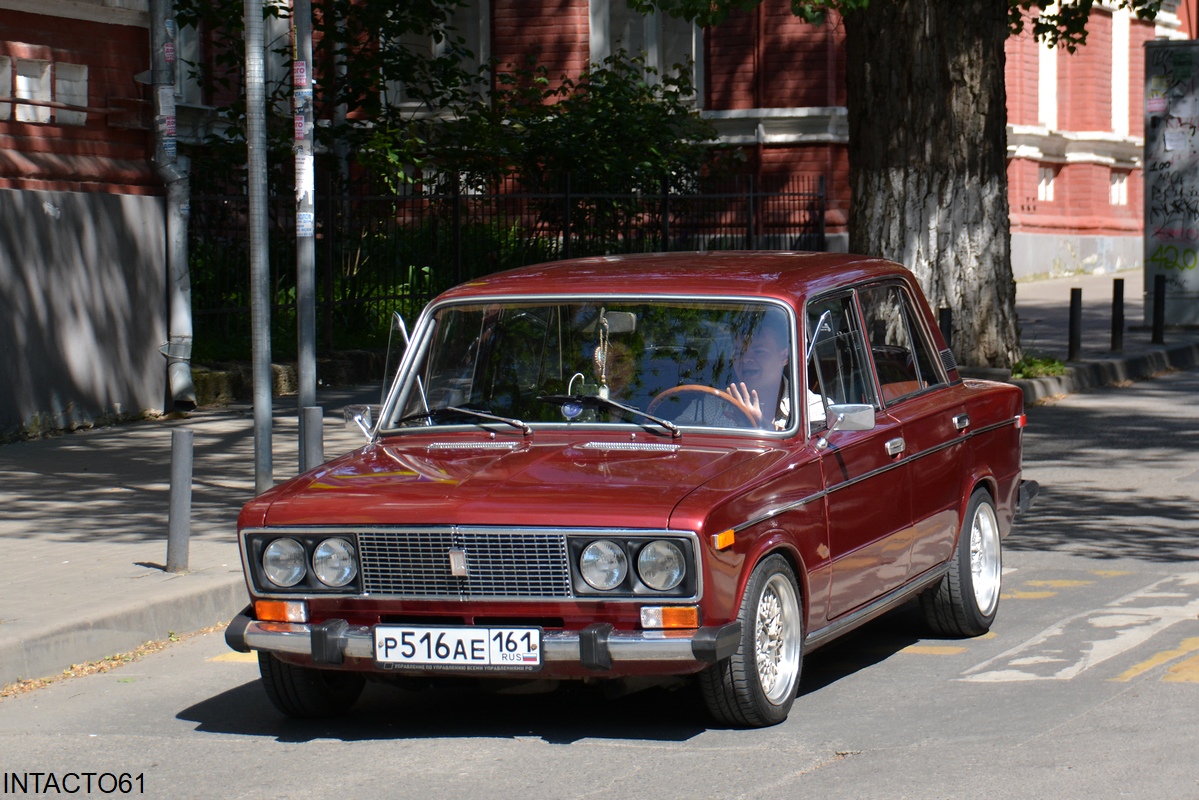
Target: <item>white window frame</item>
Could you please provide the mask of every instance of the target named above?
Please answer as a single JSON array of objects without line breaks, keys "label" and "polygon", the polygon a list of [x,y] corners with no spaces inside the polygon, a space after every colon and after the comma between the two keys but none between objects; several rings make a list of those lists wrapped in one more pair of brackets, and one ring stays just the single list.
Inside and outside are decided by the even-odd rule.
[{"label": "white window frame", "polygon": [[202,49],[202,42],[199,30],[194,26],[178,27],[175,43],[176,47],[175,76],[175,96],[178,104],[195,105],[202,105],[203,101],[202,85],[197,77],[192,77],[189,72],[201,69]]},{"label": "white window frame", "polygon": [[1112,51],[1112,84],[1111,88],[1112,130],[1117,135],[1127,137],[1130,133],[1130,53],[1131,15],[1128,9],[1118,9],[1113,14]]},{"label": "white window frame", "polygon": [[[86,108],[88,104],[88,65],[63,62],[55,62],[53,70],[54,74],[54,98],[57,102],[68,105]],[[87,111],[82,110],[55,108],[54,113],[55,122],[62,125],[83,126],[87,124]]]},{"label": "white window frame", "polygon": [[1128,173],[1126,172],[1113,170],[1110,174],[1110,188],[1109,201],[1112,206],[1128,206]]},{"label": "white window frame", "polygon": [[613,13],[614,3],[621,13],[636,14],[627,8],[626,0],[589,0],[589,21],[590,25],[589,56],[592,63],[600,63],[616,50],[623,49],[635,56],[644,51],[647,66],[657,70],[658,75],[664,74],[674,66],[674,61],[666,54],[666,25],[690,25],[690,42],[686,53],[693,65],[693,81],[696,91],[697,99],[702,96],[702,60],[703,30],[693,23],[682,23],[657,10],[643,16],[640,41],[628,42],[617,41],[613,31]]},{"label": "white window frame", "polygon": [[[0,94],[4,97],[9,97],[13,95],[13,68],[12,59],[8,56],[0,56]],[[12,110],[12,103],[0,103],[0,121],[6,121],[11,118]]]},{"label": "white window frame", "polygon": [[[47,60],[17,58],[15,65],[15,98],[48,102],[52,101],[51,62]],[[51,109],[47,106],[36,106],[18,103],[16,108],[15,119],[19,122],[45,124],[51,121]]]},{"label": "white window frame", "polygon": [[1058,62],[1059,54],[1057,48],[1050,48],[1046,42],[1042,41],[1038,43],[1038,124],[1050,130],[1058,129]]},{"label": "white window frame", "polygon": [[1039,202],[1053,202],[1055,193],[1055,185],[1057,170],[1051,166],[1038,166],[1038,173],[1037,198]]}]

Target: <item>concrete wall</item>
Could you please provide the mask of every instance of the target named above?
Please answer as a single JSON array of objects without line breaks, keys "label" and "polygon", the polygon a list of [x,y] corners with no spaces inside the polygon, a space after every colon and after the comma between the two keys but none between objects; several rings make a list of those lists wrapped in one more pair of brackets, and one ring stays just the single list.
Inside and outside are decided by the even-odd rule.
[{"label": "concrete wall", "polygon": [[79,427],[109,416],[163,409],[165,393],[165,360],[157,349],[166,341],[163,198],[151,196],[0,189],[0,438],[22,432]]},{"label": "concrete wall", "polygon": [[1044,277],[1082,272],[1111,272],[1143,266],[1142,238],[1138,236],[1093,236],[1071,235],[1063,232],[1048,234],[1013,232],[1011,236],[1011,255],[1014,278]]}]

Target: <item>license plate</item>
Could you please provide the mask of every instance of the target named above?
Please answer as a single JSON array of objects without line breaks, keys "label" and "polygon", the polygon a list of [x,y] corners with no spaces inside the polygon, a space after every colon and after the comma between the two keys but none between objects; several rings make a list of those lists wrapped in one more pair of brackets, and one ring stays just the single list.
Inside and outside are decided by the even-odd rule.
[{"label": "license plate", "polygon": [[475,670],[538,670],[542,666],[541,628],[501,627],[484,628],[474,627],[435,627],[379,625],[374,628],[375,662],[390,669],[405,666]]}]

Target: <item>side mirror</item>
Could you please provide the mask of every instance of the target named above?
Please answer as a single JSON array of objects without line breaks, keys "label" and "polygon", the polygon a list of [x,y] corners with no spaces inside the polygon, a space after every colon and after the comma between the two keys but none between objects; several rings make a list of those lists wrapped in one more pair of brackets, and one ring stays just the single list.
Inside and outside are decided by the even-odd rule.
[{"label": "side mirror", "polygon": [[346,428],[350,430],[359,430],[369,441],[372,437],[373,425],[372,407],[364,404],[354,404],[345,406],[343,413]]},{"label": "side mirror", "polygon": [[829,432],[836,430],[868,431],[873,429],[876,423],[874,406],[866,404],[834,404],[829,406],[826,412],[826,422]]},{"label": "side mirror", "polygon": [[816,446],[820,449],[825,449],[829,446],[828,435],[837,430],[869,431],[874,429],[876,422],[874,406],[867,404],[834,404],[827,407],[826,418],[827,431],[816,441]]}]

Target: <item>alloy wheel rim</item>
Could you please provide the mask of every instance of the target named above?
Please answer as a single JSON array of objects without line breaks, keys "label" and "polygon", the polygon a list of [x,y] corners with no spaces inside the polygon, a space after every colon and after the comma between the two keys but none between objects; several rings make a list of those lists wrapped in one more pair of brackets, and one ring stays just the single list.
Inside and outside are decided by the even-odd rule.
[{"label": "alloy wheel rim", "polygon": [[800,661],[801,629],[797,598],[793,585],[782,575],[773,575],[764,587],[758,606],[756,626],[756,664],[760,685],[768,701],[776,705],[781,704],[794,689],[795,680],[798,674]]},{"label": "alloy wheel rim", "polygon": [[993,510],[989,504],[983,502],[977,509],[972,522],[970,541],[970,558],[973,589],[978,611],[984,616],[989,616],[994,610],[999,598],[1001,575],[1000,544],[997,521]]}]

